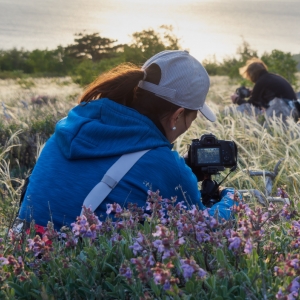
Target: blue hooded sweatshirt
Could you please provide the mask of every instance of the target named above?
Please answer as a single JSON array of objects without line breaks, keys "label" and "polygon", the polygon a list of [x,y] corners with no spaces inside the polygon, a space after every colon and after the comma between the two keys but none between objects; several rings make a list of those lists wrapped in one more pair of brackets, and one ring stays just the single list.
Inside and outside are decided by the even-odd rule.
[{"label": "blue hooded sweatshirt", "polygon": [[[177,201],[186,201],[188,205],[194,204],[202,209],[206,209],[200,200],[201,196],[197,184],[197,179],[185,162],[176,151],[172,151],[172,145],[150,119],[142,115],[135,110],[119,104],[108,99],[101,99],[78,105],[71,110],[68,116],[57,123],[55,131],[51,138],[47,141],[33,170],[23,203],[20,209],[19,217],[28,221],[34,219],[36,224],[46,226],[48,221],[52,221],[58,230],[64,225],[68,226],[75,221],[80,214],[84,199],[121,155],[147,149],[152,149],[144,155],[137,162],[121,180],[95,212],[98,216],[105,218],[106,214],[106,205],[110,203],[118,203],[122,207],[131,202],[141,207],[145,205],[148,190],[160,190],[160,194],[165,198],[177,197]],[[230,207],[235,203],[226,195],[218,204],[213,206],[209,213],[213,215],[218,208],[220,217],[228,219],[231,213]],[[228,192],[224,191],[223,196]]]}]

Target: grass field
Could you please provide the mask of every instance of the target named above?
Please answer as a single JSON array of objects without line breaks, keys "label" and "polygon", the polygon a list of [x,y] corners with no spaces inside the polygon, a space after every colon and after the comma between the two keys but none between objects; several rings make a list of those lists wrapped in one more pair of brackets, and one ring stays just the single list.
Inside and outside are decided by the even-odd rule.
[{"label": "grass field", "polygon": [[[234,140],[238,147],[238,167],[223,184],[238,189],[256,189],[265,194],[265,176],[250,177],[249,170],[266,170],[273,171],[278,161],[282,159],[271,193],[274,197],[279,190],[289,195],[291,205],[273,204],[262,207],[253,196],[237,208],[235,223],[218,224],[216,220],[206,218],[201,213],[181,208],[179,213],[175,209],[168,212],[171,223],[166,227],[158,214],[141,224],[136,219],[137,210],[132,209],[124,213],[123,221],[117,224],[120,230],[109,221],[100,224],[96,217],[87,214],[85,219],[74,220],[73,231],[64,228],[62,239],[53,231],[50,224],[42,238],[36,237],[33,228],[27,236],[18,236],[8,230],[16,214],[21,185],[28,168],[34,163],[45,140],[52,134],[55,122],[66,115],[69,109],[75,105],[82,88],[72,82],[71,78],[50,78],[11,80],[0,80],[1,124],[0,177],[1,195],[0,215],[0,299],[202,299],[299,299],[300,283],[300,257],[298,252],[300,232],[299,218],[300,162],[299,158],[300,140],[300,127],[291,117],[285,125],[278,119],[268,121],[263,118],[246,117],[239,114],[225,114],[224,109],[231,105],[230,96],[238,86],[237,82],[231,81],[225,76],[211,77],[211,86],[206,102],[218,116],[214,124],[202,118],[197,119],[188,131],[176,140],[175,149],[184,155],[191,140],[205,133],[214,133],[218,139]],[[158,200],[157,195],[151,194],[147,201],[153,206]],[[164,251],[156,247],[158,239],[165,241]],[[167,256],[167,245],[171,245],[173,255]],[[226,171],[215,178],[218,182],[226,175]],[[184,231],[178,224],[189,226],[189,231]],[[155,265],[149,265],[150,258],[155,258]],[[97,234],[97,239],[92,238],[87,232]],[[198,237],[207,237],[206,243]]]}]

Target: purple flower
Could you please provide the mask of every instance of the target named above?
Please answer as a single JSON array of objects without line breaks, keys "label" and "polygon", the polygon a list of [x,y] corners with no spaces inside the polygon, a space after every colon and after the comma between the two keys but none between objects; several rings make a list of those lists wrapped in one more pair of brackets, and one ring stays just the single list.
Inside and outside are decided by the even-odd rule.
[{"label": "purple flower", "polygon": [[86,216],[82,215],[84,216],[81,216],[79,222],[78,221],[79,225],[84,226],[88,223],[87,222]]},{"label": "purple flower", "polygon": [[185,241],[184,237],[180,237],[177,241],[179,245],[183,245],[185,242]]},{"label": "purple flower", "polygon": [[143,250],[143,247],[137,242],[136,242],[131,246],[128,247],[133,250],[134,255],[137,255],[138,252]]},{"label": "purple flower", "polygon": [[166,280],[163,286],[164,290],[170,290],[170,284],[169,280]]},{"label": "purple flower", "polygon": [[296,229],[300,230],[300,222],[298,221],[293,221],[292,223],[293,227],[298,228]]},{"label": "purple flower", "polygon": [[211,228],[213,228],[217,226],[218,224],[218,222],[215,218],[211,217],[210,220],[210,224],[209,224]]},{"label": "purple flower", "polygon": [[134,239],[137,241],[137,242],[141,244],[142,243],[143,243],[145,239],[144,240],[144,235],[140,232],[138,232],[138,237]]},{"label": "purple flower", "polygon": [[107,209],[106,214],[108,215],[112,212],[113,208],[113,205],[111,204],[107,204],[106,207]]},{"label": "purple flower", "polygon": [[129,279],[132,277],[132,273],[133,274],[131,269],[129,269],[131,268],[123,264],[120,268],[119,271],[120,274],[128,279]]},{"label": "purple flower", "polygon": [[195,205],[192,205],[192,209],[187,211],[191,214],[194,215],[197,213],[197,209]]},{"label": "purple flower", "polygon": [[166,224],[168,221],[168,219],[162,217],[163,218],[160,218],[161,225],[162,224]]},{"label": "purple flower", "polygon": [[289,198],[289,196],[283,188],[277,188],[277,195],[281,197],[282,198]]},{"label": "purple flower", "polygon": [[268,219],[269,215],[269,213],[267,212],[263,214],[262,217],[262,222],[266,221]]},{"label": "purple flower", "polygon": [[131,260],[130,258],[130,262],[133,264],[136,264],[138,260],[136,258],[132,258]]},{"label": "purple flower", "polygon": [[164,246],[161,240],[156,240],[152,243],[154,247],[158,249],[159,252],[163,252],[164,250]]},{"label": "purple flower", "polygon": [[276,299],[281,299],[285,296],[284,295],[281,288],[280,288],[277,294],[276,295]]},{"label": "purple flower", "polygon": [[210,208],[208,208],[203,211],[202,212],[203,216],[207,218],[210,217],[209,212]]},{"label": "purple flower", "polygon": [[153,255],[151,254],[148,259],[149,265],[151,266],[155,265],[156,262]]},{"label": "purple flower", "polygon": [[295,269],[299,269],[299,259],[293,259],[289,261],[288,264],[290,266],[294,268]]},{"label": "purple flower", "polygon": [[161,226],[156,226],[157,231],[151,235],[155,236],[153,237],[158,237],[162,235],[162,230]]},{"label": "purple flower", "polygon": [[33,248],[34,244],[34,240],[33,239],[29,239],[27,240],[28,244],[28,246],[31,250]]},{"label": "purple flower", "polygon": [[85,232],[84,237],[86,237],[94,239],[96,238],[96,232],[94,231],[92,231],[89,229]]},{"label": "purple flower", "polygon": [[175,208],[180,210],[181,209],[185,209],[188,207],[184,205],[184,201],[182,201],[177,203]]},{"label": "purple flower", "polygon": [[123,211],[120,205],[118,204],[116,204],[116,210],[115,208],[116,213],[121,213]]},{"label": "purple flower", "polygon": [[226,229],[224,232],[225,237],[227,237],[229,239],[232,235],[234,232],[232,229]]},{"label": "purple flower", "polygon": [[[190,279],[192,276],[194,272],[194,268],[190,264],[183,262],[182,262],[181,266],[183,271],[183,275],[185,279],[186,280]],[[180,260],[183,261],[185,260]]]},{"label": "purple flower", "polygon": [[166,249],[163,245],[164,249],[163,250],[163,254],[162,258],[163,260],[170,257],[173,252],[171,254],[171,250],[170,249]]},{"label": "purple flower", "polygon": [[147,204],[146,208],[147,212],[149,210],[151,210],[151,203],[150,202],[146,202],[146,206]]},{"label": "purple flower", "polygon": [[125,277],[129,279],[132,277],[132,271],[128,266],[125,273]]},{"label": "purple flower", "polygon": [[290,285],[289,285],[287,289],[291,292],[295,292],[298,293],[300,288],[300,286],[299,281],[300,277],[295,277],[297,278],[294,278]]},{"label": "purple flower", "polygon": [[203,231],[199,231],[201,232],[196,232],[196,237],[197,241],[199,241],[201,243],[206,241],[210,241],[210,237],[211,238],[209,234],[208,234]]},{"label": "purple flower", "polygon": [[8,258],[7,260],[5,257],[0,257],[0,265],[5,265],[9,264]]},{"label": "purple flower", "polygon": [[207,274],[207,272],[201,268],[199,268],[198,275],[202,280]]},{"label": "purple flower", "polygon": [[228,240],[230,243],[229,247],[227,247],[231,250],[235,249],[235,250],[239,248],[241,244],[241,239],[238,237],[231,237],[233,238],[229,238]]},{"label": "purple flower", "polygon": [[156,271],[153,275],[154,279],[154,281],[156,284],[160,284],[160,283],[162,279],[161,273],[157,272]]},{"label": "purple flower", "polygon": [[287,299],[290,300],[294,300],[298,299],[298,298],[300,287],[299,281],[300,277],[299,276],[295,278],[294,278],[290,285],[287,287],[287,291],[288,291],[291,293],[289,294]]},{"label": "purple flower", "polygon": [[294,292],[291,293],[287,296],[287,300],[297,300],[298,298],[298,293]]},{"label": "purple flower", "polygon": [[247,216],[254,215],[254,212],[250,209],[248,205],[245,205],[245,212]]},{"label": "purple flower", "polygon": [[250,240],[251,239],[247,239],[245,246],[244,251],[246,254],[251,254],[252,252],[253,246]]}]

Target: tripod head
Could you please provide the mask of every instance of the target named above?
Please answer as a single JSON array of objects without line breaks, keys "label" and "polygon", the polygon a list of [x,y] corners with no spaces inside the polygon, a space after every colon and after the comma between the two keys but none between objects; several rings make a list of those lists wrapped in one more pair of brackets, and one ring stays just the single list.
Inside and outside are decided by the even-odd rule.
[{"label": "tripod head", "polygon": [[205,175],[206,178],[202,181],[201,186],[202,203],[207,207],[211,207],[212,206],[216,203],[220,201],[219,190],[219,186],[221,185],[214,180],[212,180],[210,173],[209,175]]}]

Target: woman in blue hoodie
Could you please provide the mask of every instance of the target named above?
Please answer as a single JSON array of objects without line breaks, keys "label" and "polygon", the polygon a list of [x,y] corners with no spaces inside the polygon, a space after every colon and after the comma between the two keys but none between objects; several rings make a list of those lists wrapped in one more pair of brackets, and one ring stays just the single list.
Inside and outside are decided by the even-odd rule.
[{"label": "woman in blue hoodie", "polygon": [[[159,189],[161,195],[165,198],[177,197],[177,201],[187,201],[188,206],[194,204],[204,210],[196,177],[176,151],[172,151],[172,143],[189,128],[199,111],[210,121],[215,121],[215,115],[204,102],[210,85],[207,73],[201,64],[186,51],[163,51],[150,58],[141,69],[131,65],[122,65],[99,77],[89,85],[79,100],[79,104],[70,111],[67,117],[57,123],[55,132],[45,145],[33,171],[18,217],[29,222],[34,219],[36,224],[45,226],[50,219],[58,229],[75,221],[80,214],[84,200],[90,192],[101,180],[106,172],[122,155],[148,149],[151,149],[138,160],[103,201],[95,210],[96,215],[105,217],[106,205],[110,203],[119,203],[122,207],[129,203],[135,203],[141,207],[145,205],[149,186],[154,191]],[[217,210],[221,218],[229,219],[231,212],[230,208],[235,204],[227,194],[228,190],[224,190],[221,195],[222,199],[210,209],[210,214],[214,214]]]}]

